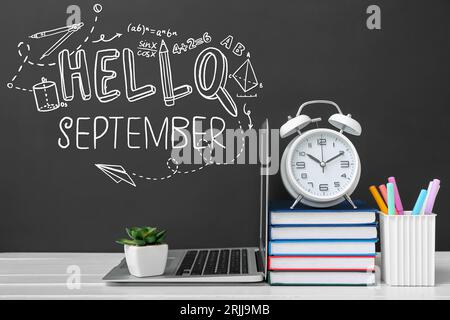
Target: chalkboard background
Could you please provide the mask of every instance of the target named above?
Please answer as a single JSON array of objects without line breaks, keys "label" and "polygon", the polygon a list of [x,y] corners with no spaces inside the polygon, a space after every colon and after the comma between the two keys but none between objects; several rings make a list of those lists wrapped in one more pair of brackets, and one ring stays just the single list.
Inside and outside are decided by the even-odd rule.
[{"label": "chalkboard background", "polygon": [[[244,60],[219,46],[219,42],[228,35],[243,43],[251,53],[251,61],[263,86],[256,99],[248,101],[256,128],[266,116],[272,128],[281,127],[289,114],[294,114],[300,102],[313,99],[329,99],[337,102],[346,113],[351,113],[363,126],[363,135],[352,139],[359,152],[363,167],[361,181],[354,197],[372,202],[367,190],[369,185],[383,183],[390,174],[397,177],[406,206],[411,207],[419,191],[431,178],[440,177],[442,185],[435,212],[439,213],[437,227],[437,250],[450,250],[450,237],[446,230],[450,222],[450,201],[448,197],[449,120],[450,38],[449,1],[416,1],[305,0],[299,1],[231,0],[151,1],[104,1],[102,14],[92,38],[85,46],[91,71],[97,47],[89,43],[103,33],[109,36],[121,31],[124,35],[109,47],[135,47],[138,37],[130,39],[125,29],[130,22],[175,29],[179,37],[165,40],[170,44],[208,31],[213,38],[212,45],[225,51],[233,70]],[[63,44],[71,51],[84,39],[93,19],[92,1],[2,1],[0,69],[2,73],[0,120],[1,157],[0,188],[0,251],[118,251],[123,249],[113,241],[123,235],[124,226],[150,224],[169,229],[168,240],[171,247],[256,245],[258,226],[258,196],[259,178],[257,165],[211,166],[200,172],[153,183],[141,183],[135,188],[125,183],[116,184],[96,168],[93,163],[120,163],[161,175],[168,173],[163,161],[168,153],[137,150],[113,150],[106,145],[95,150],[60,149],[57,144],[59,120],[64,116],[74,117],[103,115],[150,116],[156,123],[166,116],[183,115],[223,116],[231,128],[233,119],[224,115],[217,101],[206,101],[195,91],[170,110],[162,102],[158,72],[145,71],[145,61],[135,58],[140,80],[153,81],[158,91],[156,96],[131,104],[122,98],[105,105],[94,99],[83,101],[79,98],[69,103],[69,108],[46,113],[37,113],[32,93],[7,88],[6,84],[16,72],[22,60],[17,53],[17,44],[34,32],[65,25],[67,17],[66,8],[71,4],[79,4],[84,28]],[[195,57],[201,49],[192,53],[172,57],[174,81],[194,86],[192,75]],[[26,64],[14,84],[29,88],[44,75],[42,69]],[[381,30],[370,30],[366,27],[367,7],[375,3],[381,7]],[[288,198],[278,175],[271,177],[271,198]],[[52,40],[33,41],[31,58],[37,61]],[[332,112],[324,106],[311,113],[327,118]],[[115,65],[120,74],[120,58]],[[58,83],[56,74],[49,74]]]}]

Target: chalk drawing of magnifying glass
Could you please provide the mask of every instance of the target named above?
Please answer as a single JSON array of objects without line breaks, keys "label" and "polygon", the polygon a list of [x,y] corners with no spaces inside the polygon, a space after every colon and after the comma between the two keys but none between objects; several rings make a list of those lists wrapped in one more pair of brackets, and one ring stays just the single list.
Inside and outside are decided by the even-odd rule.
[{"label": "chalk drawing of magnifying glass", "polygon": [[[237,117],[238,110],[234,101],[230,94],[225,88],[228,75],[228,62],[226,56],[217,48],[210,47],[203,50],[198,56],[195,63],[194,70],[195,74],[194,78],[197,89],[201,96],[209,100],[213,100],[217,99],[228,113],[233,117]],[[212,80],[206,80],[206,70],[209,63],[213,64],[208,67],[212,69]]]}]

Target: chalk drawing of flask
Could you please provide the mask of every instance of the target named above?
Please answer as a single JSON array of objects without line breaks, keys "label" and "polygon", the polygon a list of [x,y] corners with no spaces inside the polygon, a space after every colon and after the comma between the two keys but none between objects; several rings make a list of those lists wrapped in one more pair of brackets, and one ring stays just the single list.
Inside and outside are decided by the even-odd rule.
[{"label": "chalk drawing of flask", "polygon": [[33,86],[33,91],[36,105],[38,112],[47,112],[55,110],[61,106],[65,106],[65,103],[60,103],[57,87],[55,82],[49,81],[44,77],[40,80],[43,82],[38,83]]}]

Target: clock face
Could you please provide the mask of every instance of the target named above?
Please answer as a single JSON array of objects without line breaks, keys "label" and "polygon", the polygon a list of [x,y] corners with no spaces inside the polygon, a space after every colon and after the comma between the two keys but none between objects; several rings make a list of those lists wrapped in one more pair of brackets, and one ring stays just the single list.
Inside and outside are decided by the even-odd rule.
[{"label": "clock face", "polygon": [[359,158],[355,148],[348,138],[338,132],[328,129],[315,129],[303,134],[293,141],[286,160],[286,169],[292,185],[297,192],[314,201],[329,201],[337,199],[341,197],[348,192],[352,192],[359,179],[360,167]]}]

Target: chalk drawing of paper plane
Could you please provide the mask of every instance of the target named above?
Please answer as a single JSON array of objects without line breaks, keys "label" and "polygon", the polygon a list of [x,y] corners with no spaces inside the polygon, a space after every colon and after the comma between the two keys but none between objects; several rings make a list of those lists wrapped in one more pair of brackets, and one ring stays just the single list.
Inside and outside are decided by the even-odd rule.
[{"label": "chalk drawing of paper plane", "polygon": [[248,55],[246,61],[234,72],[232,76],[234,79],[239,85],[244,92],[247,92],[253,89],[259,85],[254,69],[251,62],[249,58],[249,56]]},{"label": "chalk drawing of paper plane", "polygon": [[135,187],[136,187],[135,183],[126,171],[121,165],[96,164],[95,165],[96,167],[100,169],[100,170],[114,181],[114,182],[119,183],[123,181]]}]

